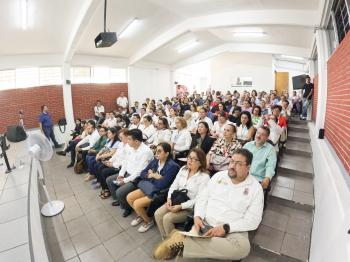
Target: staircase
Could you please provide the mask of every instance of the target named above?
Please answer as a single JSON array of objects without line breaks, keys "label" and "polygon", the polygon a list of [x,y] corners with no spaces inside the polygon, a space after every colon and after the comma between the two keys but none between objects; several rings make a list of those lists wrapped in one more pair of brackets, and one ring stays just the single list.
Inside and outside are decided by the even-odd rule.
[{"label": "staircase", "polygon": [[307,126],[307,122],[292,118],[288,128],[288,139],[277,167],[277,173],[271,183],[272,188],[270,192],[267,207],[264,213],[262,222],[258,229],[251,235],[252,241],[252,249],[250,255],[241,261],[246,262],[293,262],[308,261],[310,244],[311,232],[313,220],[314,201],[313,192],[313,176],[312,153],[310,143],[309,131]]}]

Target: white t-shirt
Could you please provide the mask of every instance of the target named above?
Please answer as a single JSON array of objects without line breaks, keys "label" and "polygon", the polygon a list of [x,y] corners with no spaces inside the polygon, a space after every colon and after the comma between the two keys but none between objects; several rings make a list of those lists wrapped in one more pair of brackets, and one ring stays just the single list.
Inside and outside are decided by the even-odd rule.
[{"label": "white t-shirt", "polygon": [[99,106],[95,106],[94,109],[95,116],[100,117],[101,117],[101,113],[104,113],[105,111],[105,109],[103,105]]},{"label": "white t-shirt", "polygon": [[120,107],[126,108],[128,104],[128,101],[127,97],[118,97],[117,100],[117,105],[122,106]]}]

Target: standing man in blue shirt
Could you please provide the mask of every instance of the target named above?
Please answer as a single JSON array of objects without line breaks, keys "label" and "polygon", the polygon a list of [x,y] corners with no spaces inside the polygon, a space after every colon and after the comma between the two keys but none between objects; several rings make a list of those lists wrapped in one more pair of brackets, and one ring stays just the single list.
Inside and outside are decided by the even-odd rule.
[{"label": "standing man in blue shirt", "polygon": [[41,131],[49,140],[51,139],[54,144],[55,148],[59,148],[62,146],[56,141],[53,129],[53,122],[50,114],[49,114],[47,105],[42,105],[41,108],[42,112],[39,117],[39,123]]}]

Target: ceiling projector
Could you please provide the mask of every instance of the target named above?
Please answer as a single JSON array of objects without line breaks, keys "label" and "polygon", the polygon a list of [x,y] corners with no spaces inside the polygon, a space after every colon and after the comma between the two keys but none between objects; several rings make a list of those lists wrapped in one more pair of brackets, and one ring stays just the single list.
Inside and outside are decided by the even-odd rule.
[{"label": "ceiling projector", "polygon": [[117,36],[116,32],[101,32],[95,39],[95,47],[98,48],[109,47],[116,43],[117,41]]},{"label": "ceiling projector", "polygon": [[105,0],[104,3],[104,32],[99,33],[95,39],[94,41],[95,43],[95,47],[98,48],[110,47],[111,46],[117,42],[117,36],[116,32],[107,32],[106,29],[106,22],[107,4],[107,0]]}]

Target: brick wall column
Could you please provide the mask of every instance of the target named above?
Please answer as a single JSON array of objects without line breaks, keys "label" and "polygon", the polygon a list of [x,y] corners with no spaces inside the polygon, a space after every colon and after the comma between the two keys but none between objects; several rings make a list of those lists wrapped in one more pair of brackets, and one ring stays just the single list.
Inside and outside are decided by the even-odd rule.
[{"label": "brick wall column", "polygon": [[324,128],[325,122],[326,107],[327,97],[327,63],[329,56],[329,48],[327,34],[325,30],[317,29],[315,34],[316,38],[316,42],[318,55],[318,93],[317,98],[318,96],[317,111],[316,122],[315,126],[316,130],[315,134],[319,135],[318,134],[320,128]]}]

